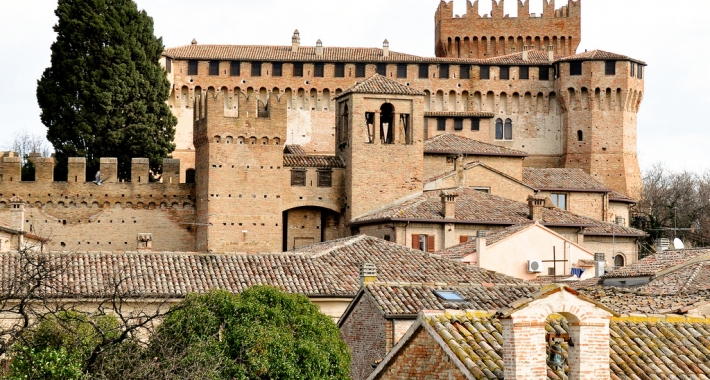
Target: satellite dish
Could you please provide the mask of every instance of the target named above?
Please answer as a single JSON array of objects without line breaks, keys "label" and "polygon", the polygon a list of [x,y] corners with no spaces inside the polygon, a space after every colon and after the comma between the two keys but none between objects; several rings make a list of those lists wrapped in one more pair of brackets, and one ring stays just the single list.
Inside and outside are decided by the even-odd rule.
[{"label": "satellite dish", "polygon": [[676,250],[679,249],[683,249],[685,248],[683,243],[680,238],[675,238],[673,242],[674,247]]}]

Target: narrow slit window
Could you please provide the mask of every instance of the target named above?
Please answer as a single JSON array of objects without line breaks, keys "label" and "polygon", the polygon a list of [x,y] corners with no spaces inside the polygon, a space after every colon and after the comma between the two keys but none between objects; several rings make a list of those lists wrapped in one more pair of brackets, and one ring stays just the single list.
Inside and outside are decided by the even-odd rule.
[{"label": "narrow slit window", "polygon": [[636,64],[633,62],[631,62],[630,65],[630,76],[633,77],[637,74],[635,72],[636,70]]},{"label": "narrow slit window", "polygon": [[279,62],[274,62],[272,65],[272,76],[277,77],[281,77],[283,74],[283,63]]},{"label": "narrow slit window", "polygon": [[580,130],[578,130],[577,133],[578,141],[581,142],[583,141],[583,132]]},{"label": "narrow slit window", "polygon": [[166,58],[166,69],[167,73],[171,73],[172,71],[172,60],[170,58]]},{"label": "narrow slit window", "polygon": [[528,80],[529,78],[529,67],[525,66],[521,66],[519,69],[519,79],[524,80]]},{"label": "narrow slit window", "polygon": [[644,67],[643,65],[638,65],[637,76],[638,79],[643,79],[643,75]]}]

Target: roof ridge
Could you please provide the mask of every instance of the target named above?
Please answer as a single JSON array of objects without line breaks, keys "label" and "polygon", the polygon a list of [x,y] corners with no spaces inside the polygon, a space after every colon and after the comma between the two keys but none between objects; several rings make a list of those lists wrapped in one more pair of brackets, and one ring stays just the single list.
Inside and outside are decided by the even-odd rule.
[{"label": "roof ridge", "polygon": [[[361,241],[370,237],[367,235],[361,234],[351,238],[345,238],[343,243],[341,244],[334,245],[327,247],[323,250],[309,255],[307,254],[303,256],[307,256],[305,257],[316,259],[326,255],[334,251],[334,250],[349,246]],[[319,242],[315,244],[320,244]]]}]

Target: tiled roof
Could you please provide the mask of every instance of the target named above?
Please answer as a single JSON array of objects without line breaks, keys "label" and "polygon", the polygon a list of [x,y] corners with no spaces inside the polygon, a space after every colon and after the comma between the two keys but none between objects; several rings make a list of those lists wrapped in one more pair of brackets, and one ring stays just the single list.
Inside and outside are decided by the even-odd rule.
[{"label": "tiled roof", "polygon": [[[490,233],[486,237],[486,246],[490,246],[505,239],[510,236],[534,225],[534,221],[529,221],[509,227]],[[470,241],[438,251],[437,254],[452,259],[460,259],[468,255],[476,252],[476,244],[475,239]]]},{"label": "tiled roof", "polygon": [[285,145],[285,154],[306,155],[305,151],[301,145],[293,144],[288,144],[290,145]]},{"label": "tiled roof", "polygon": [[[155,252],[149,253],[125,252],[50,253],[41,256],[58,269],[57,281],[52,284],[50,295],[67,295],[87,297],[100,297],[111,293],[115,284],[122,280],[120,291],[127,296],[178,298],[192,292],[202,293],[214,289],[225,289],[235,292],[260,284],[276,286],[285,291],[313,296],[321,295],[353,297],[360,289],[359,266],[365,262],[377,265],[377,280],[386,281],[454,284],[473,283],[523,284],[523,281],[491,271],[481,270],[376,238],[361,235],[306,247],[284,254],[208,254],[169,252]],[[9,289],[6,285],[20,277],[22,261],[17,253],[2,253],[0,259],[0,289]]]},{"label": "tiled roof", "polygon": [[612,192],[609,188],[593,178],[581,169],[557,168],[547,168],[543,169],[533,168],[523,168],[523,181],[540,190],[561,190],[572,191],[595,192]]},{"label": "tiled roof", "polygon": [[463,111],[459,112],[453,111],[428,111],[424,112],[424,117],[434,117],[457,118],[492,118],[496,116],[493,112],[475,111]]},{"label": "tiled roof", "polygon": [[[529,222],[529,206],[523,203],[477,191],[469,188],[459,188],[455,209],[455,221],[466,224],[514,225]],[[425,191],[421,196],[353,220],[351,223],[356,225],[377,223],[390,220],[441,222],[446,220],[441,211],[440,190]],[[585,235],[590,235],[645,236],[645,232],[632,228],[612,224],[577,215],[557,208],[544,208],[543,213],[543,220],[541,224],[548,226],[572,226],[585,227]]]},{"label": "tiled roof", "polygon": [[455,153],[460,154],[479,155],[485,156],[528,157],[527,153],[511,149],[482,142],[448,133],[444,133],[435,137],[425,140],[424,150],[425,154],[451,154]]},{"label": "tiled roof", "polygon": [[345,163],[337,156],[325,156],[313,155],[291,154],[284,154],[284,167],[305,167],[328,168],[345,168]]},{"label": "tiled roof", "polygon": [[358,83],[339,94],[336,98],[339,98],[349,94],[357,93],[364,94],[378,94],[423,96],[424,93],[411,87],[402,84],[379,74],[376,74],[363,81]]},{"label": "tiled roof", "polygon": [[[669,320],[661,318],[645,317],[634,318],[623,317],[610,320],[609,343],[610,379],[707,379],[710,375],[710,321],[705,319],[677,317]],[[424,313],[419,320],[427,326],[428,333],[438,335],[437,341],[442,342],[455,354],[450,358],[464,364],[458,368],[466,368],[475,379],[503,379],[503,344],[502,327],[499,320],[481,313],[469,311],[468,312],[432,313]],[[552,316],[547,319],[546,331],[554,333],[569,333],[569,326],[566,319]],[[548,367],[547,378],[552,379],[565,379],[568,375]]]},{"label": "tiled roof", "polygon": [[585,52],[569,56],[559,59],[559,61],[563,61],[598,60],[619,60],[632,61],[646,66],[646,63],[642,61],[631,58],[627,56],[608,52],[600,50],[594,50],[590,51],[585,51]]},{"label": "tiled roof", "polygon": [[578,287],[577,284],[570,285],[575,287],[579,293],[596,300],[613,310],[619,313],[626,314],[684,314],[696,307],[710,302],[710,290],[701,290],[684,293],[650,294],[638,288],[604,287],[600,285],[589,285]]},{"label": "tiled roof", "polygon": [[[531,285],[509,286],[483,286],[479,285],[473,286],[440,286],[384,284],[367,285],[364,290],[373,300],[382,313],[389,316],[400,315],[409,315],[416,314],[423,310],[464,310],[469,309],[493,311],[502,308],[519,299],[530,296],[539,290],[539,286]],[[462,297],[465,301],[455,302],[443,300],[434,293],[438,290],[445,290],[454,291]]]},{"label": "tiled roof", "polygon": [[620,268],[606,274],[603,278],[643,277],[648,276],[652,276],[663,270],[676,266],[701,255],[710,254],[710,248],[695,248],[697,249],[670,250],[656,253],[646,257],[628,266]]},{"label": "tiled roof", "polygon": [[[494,57],[483,60],[483,63],[494,65],[498,64],[505,65],[549,65],[553,62],[549,60],[549,55],[547,51],[535,50],[529,50],[527,53],[527,60],[523,60],[523,52],[519,52],[501,56]],[[555,55],[553,59],[558,60],[564,57],[560,55]]]},{"label": "tiled roof", "polygon": [[632,203],[634,204],[638,202],[638,201],[618,191],[614,190],[612,190],[612,191],[609,195],[609,200],[611,201],[615,201],[627,203]]}]

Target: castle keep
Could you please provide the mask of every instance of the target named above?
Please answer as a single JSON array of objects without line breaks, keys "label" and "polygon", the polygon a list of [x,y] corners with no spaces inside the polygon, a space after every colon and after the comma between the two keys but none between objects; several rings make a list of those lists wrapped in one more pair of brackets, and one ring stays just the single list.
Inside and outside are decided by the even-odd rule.
[{"label": "castle keep", "polygon": [[11,152],[4,152],[0,166],[0,198],[20,197],[25,204],[21,227],[7,206],[0,211],[0,219],[11,229],[49,238],[48,247],[53,250],[131,250],[137,248],[171,251],[226,252],[278,252],[361,233],[433,253],[473,239],[481,232],[498,231],[521,223],[538,222],[571,242],[604,254],[612,261],[621,256],[621,265],[636,260],[636,239],[644,233],[629,227],[629,207],[640,194],[641,182],[636,151],[636,119],[643,96],[645,62],[600,50],[576,53],[581,39],[581,0],[569,0],[569,4],[556,10],[554,0],[545,0],[542,15],[529,14],[529,2],[519,1],[517,18],[504,14],[502,1],[494,1],[491,15],[478,16],[478,1],[468,2],[466,15],[453,15],[453,3],[441,2],[435,12],[436,57],[421,57],[392,51],[386,39],[381,48],[328,47],[319,39],[314,46],[303,46],[297,30],[287,46],[249,46],[192,44],[166,49],[162,60],[172,85],[169,104],[178,120],[174,158],[164,160],[160,182],[149,182],[148,162],[140,157],[132,161],[131,178],[117,178],[115,158],[101,159],[101,184],[83,182],[87,170],[82,158],[69,159],[69,182],[53,182],[54,158],[30,157],[36,168],[35,181],[20,181],[21,159]]}]

